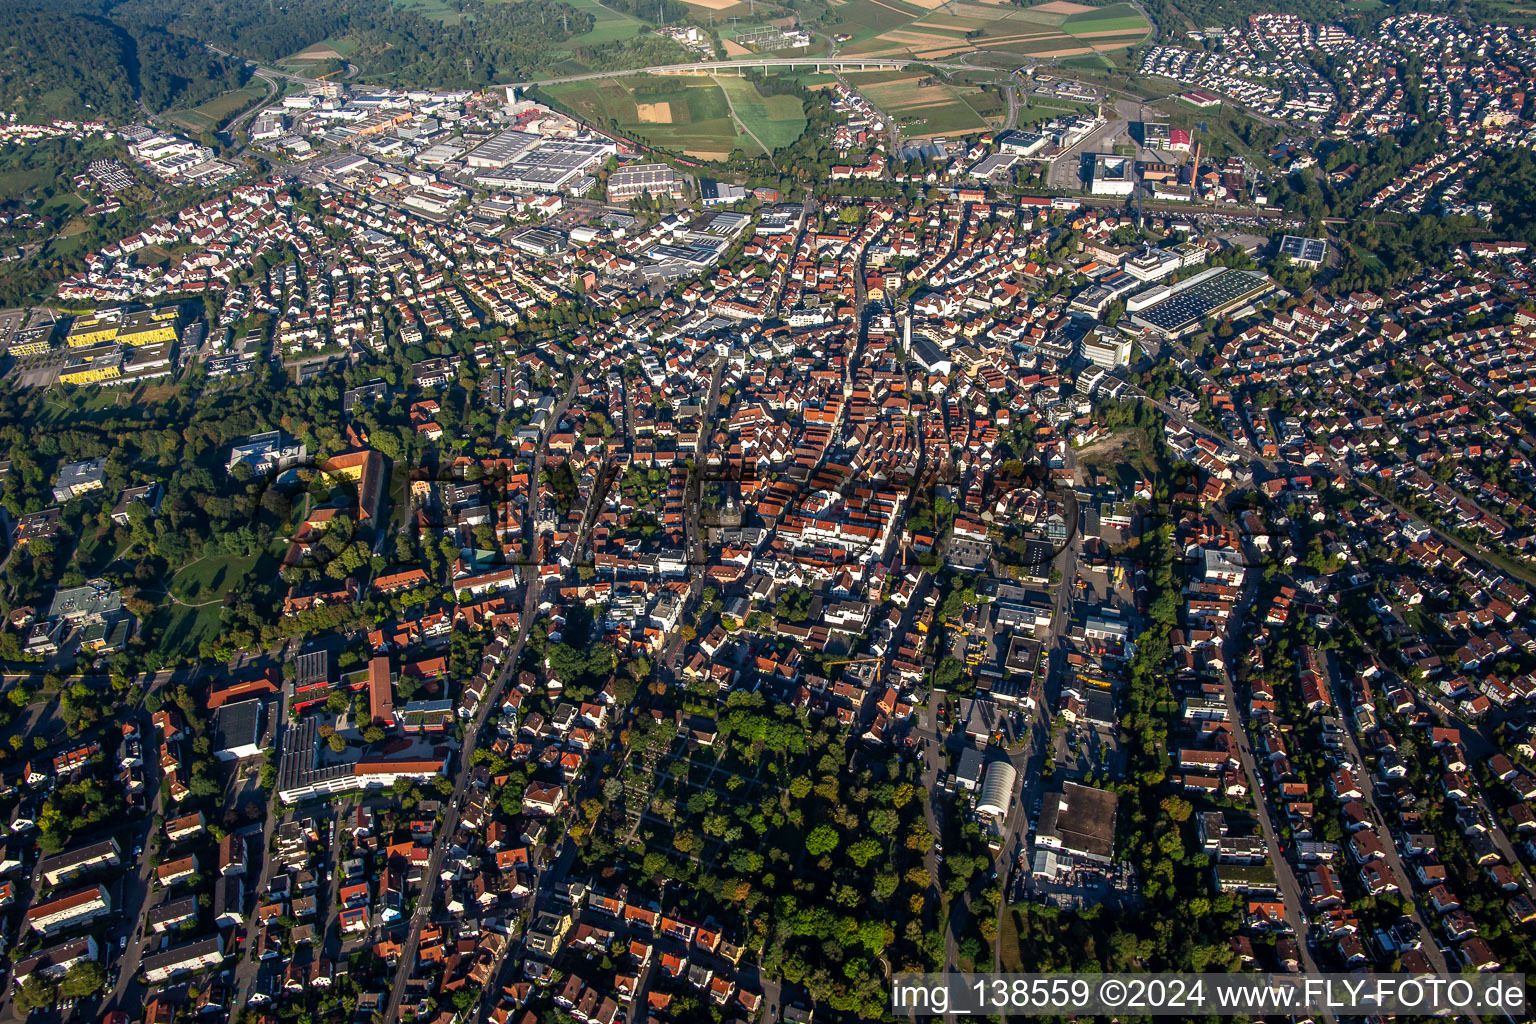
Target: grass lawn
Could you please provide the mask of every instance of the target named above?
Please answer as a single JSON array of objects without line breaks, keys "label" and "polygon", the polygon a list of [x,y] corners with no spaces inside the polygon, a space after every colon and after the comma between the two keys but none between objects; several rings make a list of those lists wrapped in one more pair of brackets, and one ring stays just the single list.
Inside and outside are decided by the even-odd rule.
[{"label": "grass lawn", "polygon": [[148,628],[155,640],[156,648],[171,658],[196,655],[201,642],[216,640],[220,634],[222,607],[217,603],[199,608],[182,607],[169,603],[156,611],[149,621]]},{"label": "grass lawn", "polygon": [[801,101],[796,97],[789,95],[762,96],[752,82],[743,78],[723,76],[717,80],[729,97],[736,116],[746,129],[772,151],[793,143],[805,130],[807,122]]},{"label": "grass lawn", "polygon": [[55,175],[51,168],[41,167],[27,170],[0,172],[0,199],[19,197],[28,191],[53,179]]},{"label": "grass lawn", "polygon": [[1093,108],[1086,105],[1063,103],[1059,106],[1038,101],[1031,96],[1028,106],[1021,109],[1019,113],[1019,126],[1026,127],[1069,114],[1092,114]]},{"label": "grass lawn", "polygon": [[72,394],[66,395],[59,391],[51,391],[39,410],[38,421],[45,424],[62,424],[92,418],[94,414],[116,407],[121,394],[111,394],[120,389],[100,387],[75,390]]},{"label": "grass lawn", "polygon": [[1006,906],[1002,910],[998,932],[998,943],[1001,970],[1005,972],[1018,973],[1024,970],[1020,947],[1018,911],[1011,906]]},{"label": "grass lawn", "polygon": [[574,38],[571,42],[585,45],[599,45],[631,39],[640,34],[644,23],[630,15],[608,8],[596,0],[567,0],[576,10],[589,12],[594,18],[593,30]]},{"label": "grass lawn", "polygon": [[122,551],[113,541],[113,534],[117,527],[113,524],[105,531],[100,533],[94,528],[89,528],[84,531],[78,545],[74,556],[87,577],[98,575],[120,558]]},{"label": "grass lawn", "polygon": [[189,604],[199,604],[209,601],[217,602],[240,582],[257,565],[258,557],[234,558],[226,556],[213,556],[200,559],[185,566],[174,575],[170,583],[170,590],[176,598]]},{"label": "grass lawn", "polygon": [[446,25],[459,25],[465,16],[452,7],[444,0],[394,0],[398,6],[415,12],[423,17],[438,21]]}]

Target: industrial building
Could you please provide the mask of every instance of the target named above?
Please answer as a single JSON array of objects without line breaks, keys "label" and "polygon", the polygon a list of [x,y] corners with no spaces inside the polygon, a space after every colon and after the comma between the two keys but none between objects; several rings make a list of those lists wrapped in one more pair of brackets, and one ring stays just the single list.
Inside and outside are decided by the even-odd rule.
[{"label": "industrial building", "polygon": [[712,179],[700,179],[701,204],[706,207],[724,205],[729,205],[746,198],[747,192],[745,188],[733,184],[720,182]]},{"label": "industrial building", "polygon": [[978,813],[1001,820],[1006,818],[1010,809],[1017,781],[1017,772],[1011,763],[1005,760],[995,760],[986,766],[976,807]]},{"label": "industrial building", "polygon": [[1207,319],[1217,317],[1237,309],[1267,292],[1273,284],[1267,276],[1258,272],[1215,267],[1169,288],[1162,287],[1137,296],[1137,300],[1154,299],[1151,303],[1129,313],[1132,324],[1153,330],[1167,338],[1176,338],[1200,327]]},{"label": "industrial building", "polygon": [[1047,794],[1043,801],[1035,840],[1037,849],[1048,849],[1070,854],[1073,858],[1104,866],[1112,864],[1118,799],[1112,792],[1065,781],[1062,792]]},{"label": "industrial building", "polygon": [[468,153],[465,159],[466,166],[477,169],[499,169],[514,161],[543,141],[540,136],[516,130],[505,130]]},{"label": "industrial building", "polygon": [[482,187],[512,191],[533,191],[554,192],[568,187],[617,153],[617,145],[604,139],[563,139],[541,138],[537,144],[521,151],[498,167],[488,167],[476,172],[476,180]]},{"label": "industrial building", "polygon": [[1135,189],[1134,168],[1132,160],[1128,157],[1111,154],[1099,154],[1094,161],[1093,174],[1090,192],[1095,195],[1108,196],[1130,196]]},{"label": "industrial building", "polygon": [[682,179],[671,167],[663,164],[635,164],[619,168],[610,175],[607,185],[609,201],[624,202],[642,195],[667,195],[679,200],[685,195]]},{"label": "industrial building", "polygon": [[1050,139],[1043,134],[1016,130],[1010,130],[999,136],[997,140],[1000,152],[1014,154],[1023,158],[1032,157],[1046,149],[1050,144]]}]

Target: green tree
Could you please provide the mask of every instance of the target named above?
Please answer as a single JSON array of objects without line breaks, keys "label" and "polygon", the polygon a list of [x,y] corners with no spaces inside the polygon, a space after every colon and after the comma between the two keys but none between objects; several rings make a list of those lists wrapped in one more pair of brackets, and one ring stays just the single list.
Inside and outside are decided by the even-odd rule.
[{"label": "green tree", "polygon": [[806,851],[813,856],[819,856],[830,853],[836,849],[840,843],[840,836],[837,830],[829,825],[824,824],[818,826],[807,835],[805,841]]}]

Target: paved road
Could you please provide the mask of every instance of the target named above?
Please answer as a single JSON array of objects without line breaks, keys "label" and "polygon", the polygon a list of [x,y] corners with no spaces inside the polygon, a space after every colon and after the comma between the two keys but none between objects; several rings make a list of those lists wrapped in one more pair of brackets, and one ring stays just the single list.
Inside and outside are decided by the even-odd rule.
[{"label": "paved road", "polygon": [[412,916],[384,1016],[385,1020],[397,1020],[407,981],[414,973],[422,929],[429,920],[444,861],[455,841],[461,811],[471,775],[471,758],[491,710],[499,706],[504,687],[516,669],[538,605],[539,581],[531,578],[527,583],[525,602],[518,637],[492,688],[486,695],[471,726],[466,730],[455,785],[442,826],[432,849],[415,912]]},{"label": "paved road", "polygon": [[916,63],[924,67],[953,71],[977,71],[975,67],[962,63],[890,58],[855,58],[822,56],[798,58],[754,58],[731,61],[708,61],[652,66],[644,68],[590,73],[531,81],[505,83],[503,87],[524,88],[532,86],[625,77],[631,77],[637,74],[711,74],[758,69],[764,71],[783,68],[812,68],[833,71],[900,70]]},{"label": "paved road", "polygon": [[[1318,967],[1308,941],[1310,925],[1305,923],[1303,895],[1294,869],[1281,853],[1266,789],[1260,786],[1260,776],[1252,751],[1250,729],[1251,724],[1238,706],[1234,687],[1230,682],[1224,687],[1229,721],[1243,725],[1233,733],[1242,765],[1258,812],[1258,820],[1270,863],[1274,866],[1287,919],[1297,933],[1299,955],[1303,972],[1310,974],[1318,973]],[[1243,622],[1258,594],[1258,583],[1250,578],[1245,584],[1243,596],[1228,625],[1224,643],[1228,665],[1240,655],[1236,639],[1243,633]]]},{"label": "paved road", "polygon": [[[1349,726],[1343,733],[1346,752],[1354,764],[1364,792],[1364,800],[1378,826],[1375,830],[1386,853],[1386,860],[1401,887],[1401,893],[1407,900],[1411,916],[1424,940],[1423,952],[1428,956],[1437,972],[1443,975],[1459,973],[1459,965],[1453,967],[1448,964],[1437,943],[1431,940],[1433,935],[1420,905],[1422,896],[1416,894],[1417,887],[1402,860],[1392,831],[1376,797],[1375,788],[1365,769],[1365,762],[1355,735],[1359,727],[1358,719],[1349,715]],[[1330,674],[1336,695],[1342,683],[1342,676],[1335,652],[1330,651],[1327,656],[1330,663]]]},{"label": "paved road", "polygon": [[[407,980],[414,974],[422,927],[429,918],[444,859],[455,840],[460,815],[471,774],[472,756],[491,711],[499,706],[503,690],[515,671],[539,606],[541,582],[533,569],[525,581],[525,600],[517,639],[502,666],[494,685],[484,697],[473,721],[466,730],[455,785],[442,826],[434,843],[415,912],[412,916],[384,1016],[385,1020],[397,1020]],[[575,387],[574,375],[547,424],[529,476],[535,487],[541,474],[549,435],[558,429]]]}]

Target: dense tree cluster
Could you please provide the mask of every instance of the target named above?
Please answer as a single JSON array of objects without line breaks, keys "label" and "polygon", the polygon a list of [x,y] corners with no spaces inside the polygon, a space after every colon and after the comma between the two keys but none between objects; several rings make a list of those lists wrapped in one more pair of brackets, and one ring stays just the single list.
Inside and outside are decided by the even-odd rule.
[{"label": "dense tree cluster", "polygon": [[548,67],[559,45],[590,30],[595,22],[591,13],[554,0],[503,3],[457,0],[458,18],[432,19],[405,5],[358,0],[299,0],[274,7],[263,0],[126,0],[112,9],[113,17],[124,24],[149,27],[197,39],[258,61],[273,62],[324,41],[345,40],[355,48],[346,57],[368,75],[388,76],[392,84],[444,88],[485,85],[494,81],[527,76],[533,70]]},{"label": "dense tree cluster", "polygon": [[154,112],[193,105],[242,85],[248,74],[242,62],[215,55],[187,36],[169,33],[162,27],[119,18],[112,5],[88,0],[53,2],[24,0],[0,6],[0,32],[6,40],[7,59],[0,62],[0,108],[27,118],[74,117],[129,121],[139,114],[139,101]]}]

